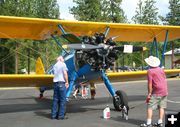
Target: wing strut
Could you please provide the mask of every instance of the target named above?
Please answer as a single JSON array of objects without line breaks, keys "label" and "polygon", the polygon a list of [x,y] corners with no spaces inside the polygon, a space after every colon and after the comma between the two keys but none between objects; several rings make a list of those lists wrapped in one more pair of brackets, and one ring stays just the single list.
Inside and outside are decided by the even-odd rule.
[{"label": "wing strut", "polygon": [[159,57],[158,48],[157,40],[155,36],[154,39],[154,40],[152,45],[150,54],[153,55],[154,47],[155,45],[156,47],[156,57],[160,58]]},{"label": "wing strut", "polygon": [[63,34],[67,34],[62,26],[63,25],[58,25],[58,27],[61,31]]},{"label": "wing strut", "polygon": [[160,64],[161,67],[164,66],[164,58],[165,60],[164,53],[166,52],[166,48],[168,40],[168,35],[169,31],[167,29],[166,34],[166,35],[163,47],[162,57],[161,62],[161,66]]},{"label": "wing strut", "polygon": [[69,54],[63,47],[61,43],[57,40],[55,36],[51,35],[51,36],[55,41],[62,49],[65,53],[66,54],[64,55]]},{"label": "wing strut", "polygon": [[107,27],[105,33],[104,34],[106,38],[108,34],[110,29],[111,28]]}]

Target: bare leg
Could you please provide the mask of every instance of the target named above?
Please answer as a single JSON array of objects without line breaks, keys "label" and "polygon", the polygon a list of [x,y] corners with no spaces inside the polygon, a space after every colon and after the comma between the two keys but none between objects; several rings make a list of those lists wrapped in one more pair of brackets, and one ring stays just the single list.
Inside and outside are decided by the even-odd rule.
[{"label": "bare leg", "polygon": [[148,125],[152,124],[152,120],[153,110],[150,108],[148,108],[147,111],[147,125]]},{"label": "bare leg", "polygon": [[147,127],[152,124],[152,120],[153,110],[150,108],[148,108],[147,111],[147,122],[143,124],[140,125],[140,127]]},{"label": "bare leg", "polygon": [[147,111],[147,119],[152,119],[153,112],[151,108],[148,108]]},{"label": "bare leg", "polygon": [[159,120],[163,120],[164,116],[164,109],[163,108],[159,108]]}]

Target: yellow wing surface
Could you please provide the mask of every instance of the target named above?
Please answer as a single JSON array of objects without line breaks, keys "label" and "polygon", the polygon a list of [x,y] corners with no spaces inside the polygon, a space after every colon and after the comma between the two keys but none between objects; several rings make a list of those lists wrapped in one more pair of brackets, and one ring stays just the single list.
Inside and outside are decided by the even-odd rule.
[{"label": "yellow wing surface", "polygon": [[49,75],[43,74],[45,75],[29,74],[31,75],[23,74],[4,74],[0,75],[0,87],[33,87],[48,86],[52,86],[53,80],[53,75]]},{"label": "yellow wing surface", "polygon": [[[107,73],[108,76],[110,80],[115,82],[118,81],[130,81],[146,79],[147,75],[147,71],[136,71],[132,72],[121,72],[111,73]],[[180,69],[173,69],[175,70],[170,69],[168,70],[164,70],[167,76],[167,77],[174,76],[180,73]]]},{"label": "yellow wing surface", "polygon": [[114,40],[116,41],[139,42],[152,42],[154,37],[156,37],[158,42],[160,42],[164,41],[167,29],[169,31],[168,40],[172,40],[180,38],[180,26],[173,26],[151,25],[145,25],[129,24],[113,23],[97,22],[75,21],[71,21],[52,19],[29,18],[21,17],[20,17],[0,16],[0,38],[7,38],[26,39],[43,40],[47,39],[51,37],[51,35],[60,35],[61,33],[58,27],[58,25],[62,25],[66,32],[72,33],[78,35],[94,35],[95,32],[102,32],[104,33],[107,28],[111,28],[108,34],[108,37],[113,37],[117,36],[118,37]]},{"label": "yellow wing surface", "polygon": [[[53,82],[53,75],[48,75],[38,74],[40,75],[34,74],[32,75],[20,74],[15,75],[11,74],[2,74],[4,75],[0,75],[0,87],[33,87],[48,86],[52,86]],[[113,82],[126,81],[130,81],[146,79],[147,71],[138,71],[134,72],[121,72],[111,73],[107,73],[109,79]],[[166,75],[169,76],[174,75],[180,73],[180,69],[176,69],[174,70],[165,70]],[[103,81],[99,79],[97,80],[92,80],[97,82],[101,82]]]}]

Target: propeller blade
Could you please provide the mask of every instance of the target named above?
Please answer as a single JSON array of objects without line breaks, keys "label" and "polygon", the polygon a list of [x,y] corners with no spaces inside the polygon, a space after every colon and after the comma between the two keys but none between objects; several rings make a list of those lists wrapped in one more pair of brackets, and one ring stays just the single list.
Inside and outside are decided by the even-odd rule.
[{"label": "propeller blade", "polygon": [[104,48],[102,46],[98,46],[89,44],[69,44],[68,43],[67,48],[69,48],[77,50],[88,50],[95,49],[99,49]]},{"label": "propeller blade", "polygon": [[[133,46],[133,52],[142,51],[144,51],[148,48],[145,47],[137,46]],[[123,52],[124,50],[124,46],[116,46],[112,48]]]},{"label": "propeller blade", "polygon": [[112,37],[112,40],[114,40],[119,37],[121,37],[119,35],[117,36]]}]

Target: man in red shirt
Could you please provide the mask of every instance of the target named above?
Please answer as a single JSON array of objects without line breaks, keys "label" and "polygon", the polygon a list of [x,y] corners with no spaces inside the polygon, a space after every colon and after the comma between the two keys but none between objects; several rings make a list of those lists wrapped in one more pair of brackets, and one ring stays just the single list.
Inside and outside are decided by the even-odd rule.
[{"label": "man in red shirt", "polygon": [[153,56],[149,56],[149,58],[146,58],[145,61],[150,67],[151,68],[147,71],[148,87],[148,95],[146,100],[147,104],[147,123],[141,124],[141,127],[151,127],[152,125],[152,118],[153,110],[158,109],[159,111],[159,119],[157,123],[153,123],[155,124],[152,126],[162,127],[163,125],[164,110],[167,106],[167,100],[168,90],[167,85],[166,76],[164,72],[164,70],[159,67],[160,63],[160,62],[159,58]]}]

